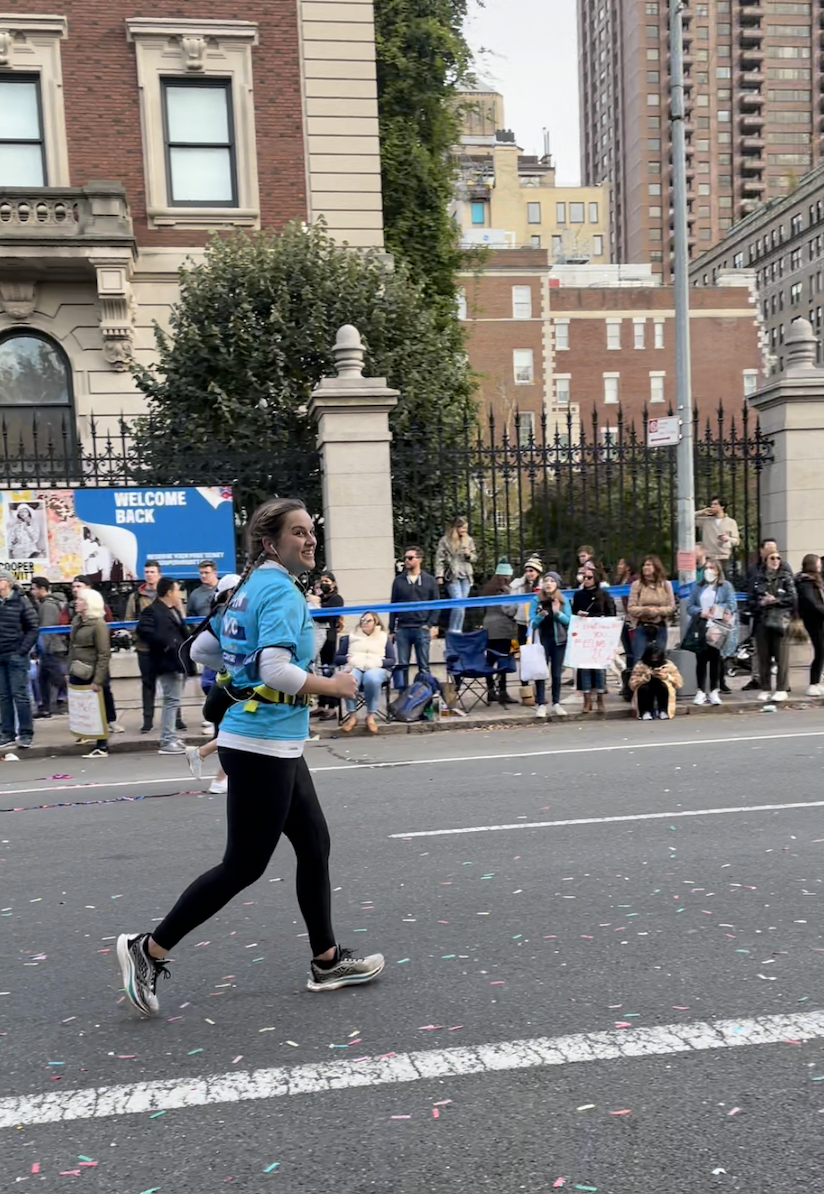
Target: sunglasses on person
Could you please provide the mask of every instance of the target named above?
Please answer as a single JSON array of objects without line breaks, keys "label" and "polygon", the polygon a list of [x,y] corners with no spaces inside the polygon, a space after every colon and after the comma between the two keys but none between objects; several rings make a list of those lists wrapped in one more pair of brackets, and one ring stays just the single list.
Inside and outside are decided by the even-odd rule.
[{"label": "sunglasses on person", "polygon": [[404,558],[406,562],[407,561],[413,561],[418,558],[416,554],[406,554]]},{"label": "sunglasses on person", "polygon": [[766,557],[770,560],[779,560],[782,558],[781,557],[779,553],[773,553]]}]

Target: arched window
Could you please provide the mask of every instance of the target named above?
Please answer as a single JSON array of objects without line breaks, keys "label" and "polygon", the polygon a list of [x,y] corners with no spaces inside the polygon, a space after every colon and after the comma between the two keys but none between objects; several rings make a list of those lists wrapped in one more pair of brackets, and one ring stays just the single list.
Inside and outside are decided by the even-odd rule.
[{"label": "arched window", "polygon": [[74,443],[73,399],[70,367],[64,351],[54,341],[31,329],[19,329],[0,335],[0,455],[7,453],[11,456],[19,452],[21,439],[26,453],[46,454],[50,450],[62,456]]}]

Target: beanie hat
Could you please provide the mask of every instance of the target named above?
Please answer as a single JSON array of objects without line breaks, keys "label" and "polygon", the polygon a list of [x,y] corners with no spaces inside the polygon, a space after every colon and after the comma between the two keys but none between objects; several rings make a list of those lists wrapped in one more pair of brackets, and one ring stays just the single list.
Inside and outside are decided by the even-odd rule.
[{"label": "beanie hat", "polygon": [[495,575],[509,577],[513,576],[513,568],[506,557],[502,555],[499,559],[496,569]]},{"label": "beanie hat", "polygon": [[6,569],[0,569],[0,579],[8,581],[12,583],[15,583],[15,578],[12,572]]},{"label": "beanie hat", "polygon": [[524,569],[531,568],[535,570],[538,574],[543,574],[543,566],[541,560],[535,555],[528,558],[524,566]]},{"label": "beanie hat", "polygon": [[556,584],[560,589],[562,586],[562,580],[561,575],[554,571],[550,571],[545,574],[545,578],[551,578]]}]

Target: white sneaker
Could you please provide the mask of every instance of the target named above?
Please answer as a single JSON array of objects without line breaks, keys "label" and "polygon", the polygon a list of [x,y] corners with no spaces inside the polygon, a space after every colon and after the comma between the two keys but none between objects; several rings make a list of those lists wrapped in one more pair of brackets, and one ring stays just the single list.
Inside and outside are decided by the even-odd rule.
[{"label": "white sneaker", "polygon": [[771,699],[771,693],[763,691],[758,694],[757,700],[761,702],[765,702]]},{"label": "white sneaker", "polygon": [[669,716],[668,712],[664,711],[660,711],[658,715],[660,720],[669,720]]},{"label": "white sneaker", "polygon": [[698,690],[692,704],[699,706],[707,703],[707,697],[706,693],[702,690]]},{"label": "white sneaker", "polygon": [[547,705],[539,705],[536,710],[535,716],[542,719],[546,719],[547,715]]},{"label": "white sneaker", "polygon": [[815,697],[819,696],[824,695],[824,691],[820,685],[810,685],[807,689],[805,695]]},{"label": "white sneaker", "polygon": [[773,695],[773,700],[779,702],[788,700],[788,693],[785,691],[776,691]]},{"label": "white sneaker", "polygon": [[722,702],[719,690],[715,689],[710,693],[709,698],[709,703],[716,705],[721,705]]},{"label": "white sneaker", "polygon": [[642,715],[641,720],[646,721],[652,721],[653,717],[650,712],[646,712]]},{"label": "white sneaker", "polygon": [[187,762],[190,771],[194,778],[199,779],[202,777],[202,765],[203,761],[200,755],[198,748],[191,746],[187,746],[185,750]]},{"label": "white sneaker", "polygon": [[553,714],[558,717],[567,717],[567,712],[560,703],[553,705],[552,710]]},{"label": "white sneaker", "polygon": [[201,729],[204,734],[211,734],[214,728],[212,723],[204,720],[201,724]]},{"label": "white sneaker", "polygon": [[212,782],[208,790],[208,794],[227,794],[228,788],[228,779],[218,780],[216,777]]},{"label": "white sneaker", "polygon": [[124,727],[116,722],[109,722],[108,725],[109,732],[112,734],[120,734],[125,733],[125,727]]}]

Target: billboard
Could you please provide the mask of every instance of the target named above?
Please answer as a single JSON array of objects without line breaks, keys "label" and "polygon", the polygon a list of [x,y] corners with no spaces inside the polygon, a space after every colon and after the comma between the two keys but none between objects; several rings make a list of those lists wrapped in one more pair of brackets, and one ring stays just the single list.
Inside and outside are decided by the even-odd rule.
[{"label": "billboard", "polygon": [[235,538],[232,490],[228,487],[162,487],[154,488],[130,488],[38,489],[0,492],[0,568],[10,569],[21,582],[41,574],[53,582],[69,582],[78,574],[87,574],[94,582],[139,580],[146,558],[157,559],[164,574],[182,579],[197,578],[199,561],[211,558],[221,575],[235,571]]}]

